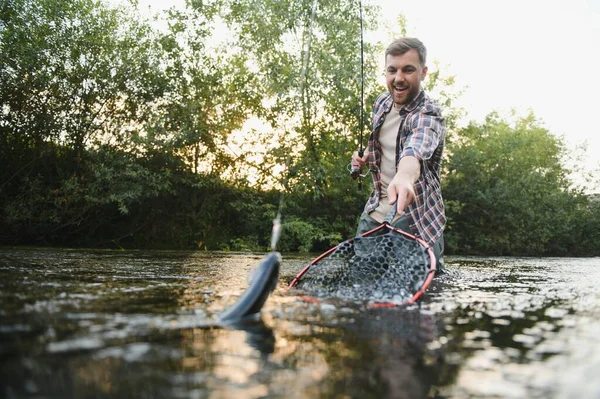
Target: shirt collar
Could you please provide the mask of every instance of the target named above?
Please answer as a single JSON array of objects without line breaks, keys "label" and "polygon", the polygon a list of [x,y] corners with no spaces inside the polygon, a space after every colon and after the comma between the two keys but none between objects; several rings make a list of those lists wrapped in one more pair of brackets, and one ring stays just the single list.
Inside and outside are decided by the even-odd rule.
[{"label": "shirt collar", "polygon": [[[413,111],[418,105],[422,100],[425,95],[424,89],[421,89],[418,95],[408,104],[403,105],[399,111],[405,113]],[[392,96],[389,92],[388,95],[383,105],[383,109],[385,110],[385,113],[389,113],[393,107],[393,101]]]}]

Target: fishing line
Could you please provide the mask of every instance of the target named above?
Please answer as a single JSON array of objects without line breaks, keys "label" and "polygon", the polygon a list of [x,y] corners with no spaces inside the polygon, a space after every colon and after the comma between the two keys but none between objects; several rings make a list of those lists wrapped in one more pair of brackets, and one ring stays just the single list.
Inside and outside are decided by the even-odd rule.
[{"label": "fishing line", "polygon": [[[270,293],[276,288],[282,258],[276,249],[282,231],[281,218],[285,194],[290,175],[289,168],[291,163],[292,153],[288,150],[285,171],[285,176],[276,218],[273,221],[271,240],[271,250],[253,271],[247,290],[240,296],[235,304],[221,314],[219,320],[221,325],[234,325],[252,316],[258,315]],[[316,17],[317,0],[314,0],[311,15],[308,26],[303,34],[303,45],[304,57],[299,86],[304,109],[309,94],[304,95],[309,58],[309,53],[312,36],[312,26]],[[282,147],[285,151],[285,143]]]},{"label": "fishing line", "polygon": [[[289,284],[289,288],[295,288],[306,294],[304,299],[309,302],[319,302],[325,300],[337,300],[367,303],[368,306],[379,307],[401,306],[411,304],[420,299],[430,284],[436,272],[436,259],[432,248],[420,238],[392,226],[392,221],[397,212],[395,203],[382,224],[371,230],[341,243],[328,250],[308,264]],[[359,0],[360,28],[360,83],[361,87],[360,104],[360,130],[359,157],[364,156],[363,138],[364,120],[364,50],[362,0]],[[352,178],[358,178],[358,190],[362,189],[362,177],[360,164],[352,162],[349,166]]]},{"label": "fishing line", "polygon": [[[364,155],[363,139],[364,137],[364,42],[363,13],[362,0],[358,0],[359,10],[360,32],[360,85],[359,136],[359,149],[358,154],[361,159]],[[300,90],[304,108],[306,99],[304,94],[312,38],[312,30],[317,10],[318,0],[313,0],[311,18],[307,29],[304,36],[303,45],[304,57],[300,80]],[[289,168],[291,161],[291,154],[289,151],[286,163],[286,176],[284,181],[284,185],[279,204],[278,212],[273,224],[271,244],[271,250],[274,251],[281,234],[281,216],[286,188],[289,180]],[[362,173],[362,168],[358,165],[351,164],[349,167],[352,179],[358,179],[358,190],[362,190],[362,179],[368,175]]]},{"label": "fishing line", "polygon": [[[303,62],[300,77],[300,91],[302,102],[304,108],[306,99],[304,92],[306,88],[305,84],[306,82],[309,59],[312,37],[312,30],[316,15],[318,0],[314,0],[312,5],[311,14],[308,27],[303,34]],[[281,235],[282,226],[281,223],[282,211],[284,202],[285,192],[288,185],[290,175],[289,170],[291,162],[291,151],[287,151],[287,156],[285,170],[286,171],[279,203],[277,215],[273,222],[271,241],[271,251],[276,251],[277,244]]]}]

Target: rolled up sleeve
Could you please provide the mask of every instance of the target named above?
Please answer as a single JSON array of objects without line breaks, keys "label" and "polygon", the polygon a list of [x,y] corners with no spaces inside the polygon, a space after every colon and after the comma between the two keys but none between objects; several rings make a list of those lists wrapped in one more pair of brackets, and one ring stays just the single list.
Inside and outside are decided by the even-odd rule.
[{"label": "rolled up sleeve", "polygon": [[403,143],[400,158],[407,156],[413,156],[422,161],[427,161],[432,158],[434,153],[444,139],[445,131],[445,121],[441,114],[432,109],[424,109],[419,113],[411,116],[405,121],[407,134]]}]

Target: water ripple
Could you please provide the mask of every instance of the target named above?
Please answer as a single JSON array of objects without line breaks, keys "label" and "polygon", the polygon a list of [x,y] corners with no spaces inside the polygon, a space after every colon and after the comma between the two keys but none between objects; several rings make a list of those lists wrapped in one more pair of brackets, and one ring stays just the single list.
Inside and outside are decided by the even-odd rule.
[{"label": "water ripple", "polygon": [[349,302],[305,303],[286,289],[287,283],[310,259],[300,256],[285,256],[278,287],[264,308],[262,319],[245,326],[216,329],[215,316],[235,301],[245,288],[251,271],[263,255],[246,254],[155,251],[139,252],[17,249],[0,251],[0,397],[130,397],[133,391],[141,397],[289,397],[304,398],[340,396],[368,398],[421,397],[456,398],[600,398],[600,347],[596,340],[600,332],[600,258],[447,258],[447,273],[435,279],[422,303],[405,308],[373,309]]}]

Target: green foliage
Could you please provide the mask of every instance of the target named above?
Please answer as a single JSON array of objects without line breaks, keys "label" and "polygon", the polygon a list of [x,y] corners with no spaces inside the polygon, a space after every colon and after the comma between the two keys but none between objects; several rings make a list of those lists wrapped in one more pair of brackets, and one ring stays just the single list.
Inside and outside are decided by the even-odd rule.
[{"label": "green foliage", "polygon": [[494,254],[520,254],[525,255],[567,253],[576,253],[575,242],[569,245],[568,232],[574,232],[573,218],[585,205],[585,197],[570,189],[571,184],[568,178],[568,172],[561,163],[565,148],[561,139],[554,136],[541,127],[532,114],[509,123],[495,114],[490,114],[483,125],[472,123],[460,132],[459,141],[452,147],[452,155],[446,165],[446,175],[444,179],[444,194],[450,221],[447,231],[448,247],[451,252]]},{"label": "green foliage", "polygon": [[[346,168],[352,152],[357,149],[360,129],[360,36],[358,20],[358,5],[355,0],[333,1],[319,1],[314,11],[313,2],[296,0],[278,1],[231,0],[225,19],[238,35],[240,49],[257,68],[257,75],[264,89],[263,96],[271,101],[264,111],[264,117],[273,127],[280,142],[266,158],[275,165],[289,164],[286,187],[321,198],[330,195],[335,186],[343,182],[347,186],[351,184]],[[374,47],[365,43],[365,74],[373,75],[376,67]],[[373,25],[376,8],[368,8],[365,12],[365,26]],[[364,82],[367,94],[379,91],[373,80],[369,79]]]},{"label": "green foliage", "polygon": [[[310,0],[246,0],[188,1],[186,9],[169,11],[163,16],[168,28],[159,31],[131,6],[113,7],[95,0],[6,0],[0,3],[0,194],[0,244],[18,244],[260,251],[267,249],[281,194],[273,185],[284,188],[283,229],[279,249],[283,251],[322,251],[353,235],[369,190],[358,191],[346,168],[361,132],[368,132],[368,119],[360,126],[360,35],[356,0],[321,0],[314,11]],[[444,105],[450,131],[444,169],[444,193],[449,221],[446,237],[449,252],[473,254],[598,255],[600,204],[572,187],[565,165],[564,143],[544,129],[532,115],[509,121],[492,113],[485,122],[458,129],[457,122],[463,111],[453,107],[458,94],[453,77],[431,68],[425,87]],[[381,46],[365,44],[365,112],[381,89],[375,78]],[[252,117],[266,124],[240,140],[238,150],[231,149],[232,137]],[[378,8],[365,6],[365,31],[377,26]],[[400,27],[406,32],[406,19],[399,20]]]},{"label": "green foliage", "polygon": [[151,113],[151,101],[161,95],[165,85],[159,67],[160,60],[149,26],[145,21],[132,17],[125,8],[110,8],[101,3],[90,0],[59,2],[48,0],[11,0],[0,4],[0,102],[1,158],[6,162],[0,173],[0,202],[3,206],[2,221],[11,226],[10,235],[32,237],[43,242],[52,242],[63,234],[71,238],[86,230],[92,230],[111,214],[111,206],[126,214],[129,205],[148,197],[156,188],[149,181],[163,178],[149,174],[122,152],[107,160],[95,157],[104,150],[103,143],[128,144],[130,133]]},{"label": "green foliage", "polygon": [[212,41],[218,40],[213,32],[218,29],[215,19],[221,9],[219,2],[192,2],[185,10],[170,10],[167,19],[170,29],[159,37],[162,53],[162,64],[165,69],[167,85],[163,101],[159,102],[146,126],[146,136],[139,141],[145,148],[159,148],[183,159],[190,171],[196,173],[202,170],[219,175],[234,167],[234,161],[226,147],[228,135],[236,129],[240,129],[251,113],[260,113],[262,99],[258,85],[248,67],[246,57],[242,54],[235,54],[210,45]]},{"label": "green foliage", "polygon": [[130,18],[124,9],[112,9],[92,0],[77,0],[66,2],[58,2],[51,0],[12,0],[4,3],[1,14],[3,28],[0,35],[2,126],[8,132],[16,150],[32,147],[40,148],[44,142],[64,143],[79,152],[94,139],[106,134],[113,136],[121,133],[117,126],[143,121],[149,115],[148,99],[160,95],[163,88],[159,69],[159,59],[148,25]]},{"label": "green foliage", "polygon": [[86,192],[84,198],[90,205],[101,205],[116,204],[121,214],[127,214],[131,207],[146,199],[155,197],[163,192],[170,193],[172,183],[169,178],[169,174],[164,171],[156,171],[152,170],[128,153],[114,151],[109,148],[101,148],[90,153],[89,164],[94,166],[87,172]]},{"label": "green foliage", "polygon": [[316,242],[325,242],[327,247],[331,247],[338,243],[342,239],[341,234],[331,233],[308,222],[294,218],[291,218],[282,225],[283,231],[278,248],[283,252],[291,251],[309,252],[314,250]]}]

